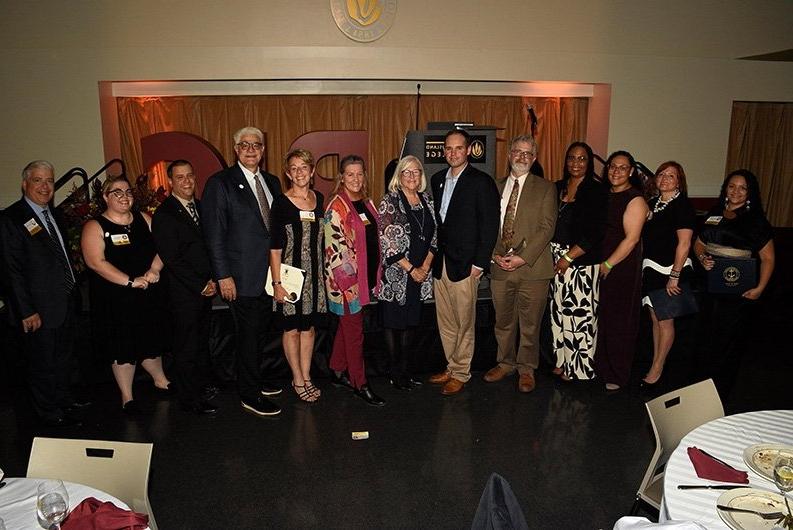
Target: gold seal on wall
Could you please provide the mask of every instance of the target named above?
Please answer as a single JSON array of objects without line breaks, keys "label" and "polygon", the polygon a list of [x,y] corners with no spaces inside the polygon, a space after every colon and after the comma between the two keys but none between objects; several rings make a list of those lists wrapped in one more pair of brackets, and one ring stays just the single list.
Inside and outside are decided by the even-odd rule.
[{"label": "gold seal on wall", "polygon": [[330,0],[330,6],[336,25],[349,38],[358,42],[371,42],[380,38],[391,28],[396,14],[397,0]]},{"label": "gold seal on wall", "polygon": [[472,142],[471,147],[471,156],[475,159],[480,159],[485,153],[485,147],[482,141],[477,139]]}]

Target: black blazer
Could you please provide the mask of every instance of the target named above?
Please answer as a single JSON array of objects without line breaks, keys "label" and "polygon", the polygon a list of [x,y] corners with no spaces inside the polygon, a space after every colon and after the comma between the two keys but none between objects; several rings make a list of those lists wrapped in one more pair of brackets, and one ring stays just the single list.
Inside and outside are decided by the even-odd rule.
[{"label": "black blazer", "polygon": [[[172,300],[177,300],[189,297],[194,298],[199,296],[212,276],[212,271],[202,229],[193,220],[190,214],[178,199],[171,195],[158,207],[152,218],[152,232],[158,253],[165,266],[163,271],[167,278]],[[196,200],[196,205],[201,204]]]},{"label": "black blazer", "polygon": [[[57,328],[63,324],[70,307],[70,296],[60,259],[41,220],[23,197],[0,214],[0,244],[2,248],[3,274],[7,281],[10,323],[15,327],[20,325],[21,320],[38,313],[42,321],[42,328]],[[24,225],[32,218],[42,228],[33,236]],[[65,239],[66,235],[57,220],[53,219]]]},{"label": "black blazer", "polygon": [[[268,272],[271,235],[262,220],[257,200],[237,162],[233,165],[215,174],[205,183],[200,212],[214,278],[221,279],[232,277],[235,282],[238,296],[255,297],[263,293]],[[279,178],[264,171],[260,171],[273,198],[282,193]]]},{"label": "black blazer", "polygon": [[434,278],[440,278],[444,261],[447,267],[447,275],[451,281],[460,281],[470,275],[472,265],[476,265],[485,271],[489,270],[490,261],[499,230],[500,199],[495,182],[490,176],[469,164],[460,175],[447,210],[445,222],[441,222],[440,212],[447,169],[441,170],[431,177],[431,183],[438,230],[438,252],[433,263]]}]

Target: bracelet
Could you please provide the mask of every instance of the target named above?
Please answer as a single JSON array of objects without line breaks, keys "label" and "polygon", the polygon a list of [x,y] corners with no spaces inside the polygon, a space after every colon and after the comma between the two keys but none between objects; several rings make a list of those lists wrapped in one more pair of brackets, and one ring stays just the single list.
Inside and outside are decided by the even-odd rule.
[{"label": "bracelet", "polygon": [[283,283],[280,281],[272,281],[272,286],[280,285]]},{"label": "bracelet", "polygon": [[127,280],[126,287],[128,288],[132,288],[133,286],[133,281],[132,279],[128,277],[128,282]]},{"label": "bracelet", "polygon": [[612,265],[607,261],[609,260],[604,260],[603,263],[607,268],[608,270],[612,270],[613,269],[613,265]]},{"label": "bracelet", "polygon": [[681,271],[673,269],[672,269],[669,275],[670,278],[675,279],[679,279],[681,274]]},{"label": "bracelet", "polygon": [[570,264],[572,264],[574,260],[574,258],[570,257],[568,253],[566,253],[561,257],[565,260]]},{"label": "bracelet", "polygon": [[415,270],[415,266],[411,266],[411,267],[407,272],[408,275],[412,273]]}]

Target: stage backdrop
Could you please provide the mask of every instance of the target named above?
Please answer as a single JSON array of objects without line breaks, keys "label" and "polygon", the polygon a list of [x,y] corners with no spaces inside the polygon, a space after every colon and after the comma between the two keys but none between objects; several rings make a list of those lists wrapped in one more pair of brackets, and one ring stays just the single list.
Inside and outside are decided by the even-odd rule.
[{"label": "stage backdrop", "polygon": [[[413,96],[362,95],[358,96],[210,96],[118,98],[118,106],[122,153],[130,175],[134,177],[149,169],[141,167],[140,138],[157,132],[182,131],[199,135],[215,146],[230,164],[234,159],[232,133],[243,126],[252,125],[261,128],[266,136],[265,169],[283,179],[282,158],[294,140],[306,132],[326,130],[364,130],[369,132],[369,183],[372,196],[376,199],[383,194],[383,169],[390,160],[398,155],[405,132],[415,127],[416,102]],[[527,105],[532,105],[538,118],[537,136],[540,162],[544,166],[546,178],[554,180],[561,178],[564,151],[571,141],[585,140],[588,100],[584,98],[541,98],[474,96],[422,96],[419,120],[421,129],[430,121],[467,121],[504,128],[498,132],[497,161],[497,178],[506,175],[506,142],[514,135],[529,133]],[[322,175],[332,176],[335,172],[336,157],[328,157],[317,167]],[[165,176],[160,169],[150,173],[150,186],[168,186]]]}]

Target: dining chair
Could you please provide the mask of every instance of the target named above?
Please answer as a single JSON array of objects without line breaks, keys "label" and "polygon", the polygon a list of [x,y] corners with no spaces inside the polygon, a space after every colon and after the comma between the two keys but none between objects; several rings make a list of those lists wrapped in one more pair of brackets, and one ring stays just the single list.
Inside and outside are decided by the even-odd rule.
[{"label": "dining chair", "polygon": [[655,438],[656,448],[637,493],[630,515],[635,515],[644,503],[660,511],[663,489],[663,481],[665,466],[669,458],[684,436],[697,427],[707,422],[724,416],[724,409],[712,379],[707,380],[667,393],[647,402],[646,406]]},{"label": "dining chair", "polygon": [[148,487],[149,473],[153,444],[95,440],[59,439],[36,437],[33,441],[27,472],[28,478],[54,478],[87,485],[103,491],[126,503],[133,511],[149,514],[149,529],[158,530],[155,521],[148,495]]}]

